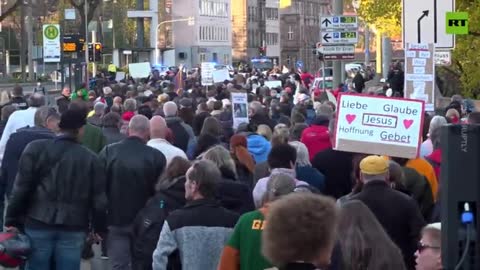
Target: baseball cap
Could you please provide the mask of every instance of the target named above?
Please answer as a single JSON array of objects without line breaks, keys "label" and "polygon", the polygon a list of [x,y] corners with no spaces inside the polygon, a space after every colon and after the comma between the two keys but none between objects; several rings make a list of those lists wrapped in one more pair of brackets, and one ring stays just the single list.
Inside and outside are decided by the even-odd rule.
[{"label": "baseball cap", "polygon": [[384,158],[380,156],[375,155],[371,155],[364,158],[360,163],[360,168],[361,172],[370,175],[378,175],[386,173],[389,169],[389,165],[387,160]]}]

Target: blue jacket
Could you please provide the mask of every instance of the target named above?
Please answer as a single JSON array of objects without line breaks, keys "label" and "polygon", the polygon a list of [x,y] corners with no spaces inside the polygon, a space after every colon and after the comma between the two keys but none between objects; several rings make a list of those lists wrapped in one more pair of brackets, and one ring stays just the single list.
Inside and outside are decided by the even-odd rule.
[{"label": "blue jacket", "polygon": [[6,186],[7,195],[9,195],[13,187],[13,185],[18,169],[18,163],[23,152],[27,145],[31,142],[41,139],[51,139],[55,136],[53,132],[46,128],[40,127],[27,127],[18,130],[11,135],[6,145],[4,156],[1,166],[1,184]]},{"label": "blue jacket", "polygon": [[296,170],[296,179],[303,181],[316,188],[322,193],[324,193],[325,185],[325,176],[316,169],[310,166],[297,166],[295,172]]},{"label": "blue jacket", "polygon": [[253,156],[256,163],[256,164],[261,163],[267,160],[269,154],[271,149],[271,145],[269,141],[267,139],[260,135],[256,134],[252,134],[247,137],[247,145],[249,153]]}]

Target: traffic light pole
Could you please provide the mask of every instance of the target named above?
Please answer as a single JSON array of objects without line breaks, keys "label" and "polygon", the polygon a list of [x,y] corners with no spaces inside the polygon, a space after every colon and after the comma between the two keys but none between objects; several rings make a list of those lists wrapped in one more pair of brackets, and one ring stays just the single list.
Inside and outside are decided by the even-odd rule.
[{"label": "traffic light pole", "polygon": [[[342,69],[342,61],[333,61],[333,88],[335,88],[342,82],[342,78],[345,71],[343,70]],[[333,3],[334,1],[333,11],[335,15],[343,15],[343,0],[334,0]]]},{"label": "traffic light pole", "polygon": [[96,54],[96,50],[95,45],[97,41],[96,40],[96,31],[92,31],[92,53],[93,51],[92,60],[92,77],[94,78],[96,76],[97,72],[96,60],[95,58]]},{"label": "traffic light pole", "polygon": [[84,1],[84,5],[85,21],[85,65],[85,72],[86,86],[88,90],[89,88],[89,78],[88,69],[89,63],[88,40],[88,1]]}]

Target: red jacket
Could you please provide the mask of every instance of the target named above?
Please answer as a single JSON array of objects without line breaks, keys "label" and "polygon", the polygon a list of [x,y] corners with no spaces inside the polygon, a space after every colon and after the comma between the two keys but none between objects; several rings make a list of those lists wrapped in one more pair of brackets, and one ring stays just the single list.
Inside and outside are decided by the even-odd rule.
[{"label": "red jacket", "polygon": [[428,156],[426,156],[426,160],[430,162],[432,165],[434,169],[438,181],[440,181],[440,171],[442,155],[441,153],[441,149],[436,149]]},{"label": "red jacket", "polygon": [[318,152],[326,149],[331,148],[330,138],[327,126],[319,125],[312,125],[305,129],[302,133],[301,142],[305,144],[309,152],[310,161],[312,160]]}]

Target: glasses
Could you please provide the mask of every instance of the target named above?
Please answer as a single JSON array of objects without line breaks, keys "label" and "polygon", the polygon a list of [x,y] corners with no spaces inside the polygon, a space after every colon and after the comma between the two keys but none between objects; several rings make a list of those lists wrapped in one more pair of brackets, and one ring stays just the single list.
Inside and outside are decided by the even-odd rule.
[{"label": "glasses", "polygon": [[423,252],[426,249],[440,249],[441,247],[436,246],[432,246],[424,244],[420,242],[418,242],[417,245],[417,249],[419,253]]}]

